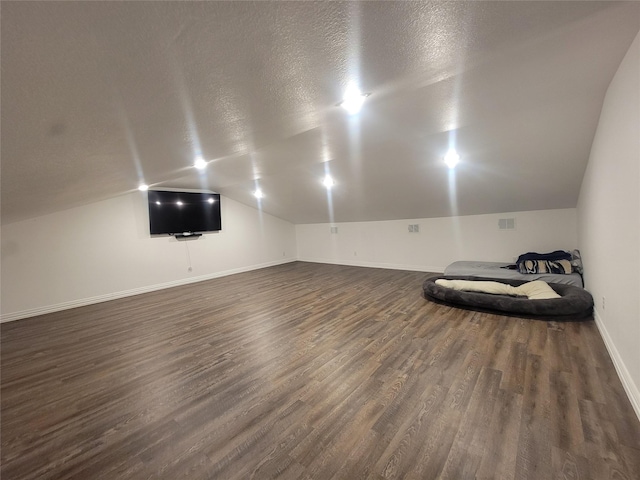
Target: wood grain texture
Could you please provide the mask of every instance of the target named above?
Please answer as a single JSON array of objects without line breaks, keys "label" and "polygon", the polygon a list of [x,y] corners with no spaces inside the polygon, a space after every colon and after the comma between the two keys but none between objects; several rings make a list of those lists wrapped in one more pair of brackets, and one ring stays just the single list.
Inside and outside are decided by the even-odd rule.
[{"label": "wood grain texture", "polygon": [[252,479],[554,479],[640,479],[640,426],[593,322],[553,323],[466,311],[432,303],[421,297],[421,284],[429,274],[298,262],[23,320],[1,325],[1,479]]}]

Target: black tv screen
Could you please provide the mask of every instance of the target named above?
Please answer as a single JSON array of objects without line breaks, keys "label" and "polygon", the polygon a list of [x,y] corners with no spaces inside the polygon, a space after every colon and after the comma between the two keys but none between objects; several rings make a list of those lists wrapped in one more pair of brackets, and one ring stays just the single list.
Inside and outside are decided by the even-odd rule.
[{"label": "black tv screen", "polygon": [[220,194],[149,190],[148,197],[150,232],[153,235],[167,234],[174,235],[193,234],[197,233],[221,231],[221,223]]}]

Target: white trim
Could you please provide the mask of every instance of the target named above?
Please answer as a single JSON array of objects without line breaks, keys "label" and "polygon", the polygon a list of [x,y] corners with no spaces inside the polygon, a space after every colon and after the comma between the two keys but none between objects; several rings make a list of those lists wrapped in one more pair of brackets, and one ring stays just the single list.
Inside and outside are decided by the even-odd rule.
[{"label": "white trim", "polygon": [[594,318],[597,326],[604,341],[606,347],[612,360],[617,373],[639,420],[640,418],[640,391],[634,382],[610,336],[603,321],[596,310],[594,310]]},{"label": "white trim", "polygon": [[354,261],[336,261],[324,259],[308,258],[298,258],[298,261],[314,263],[318,263],[338,265],[353,266],[372,268],[379,268],[397,270],[412,271],[436,273],[444,273],[444,267],[426,266],[421,266],[405,264],[398,264]]},{"label": "white trim", "polygon": [[296,258],[290,258],[285,260],[281,260],[227,270],[200,276],[188,278],[142,287],[91,297],[69,301],[53,305],[35,308],[27,310],[3,314],[0,317],[0,323],[8,322],[69,309],[103,302],[107,301],[151,292],[164,289],[203,281],[226,276],[288,263],[295,262]]}]

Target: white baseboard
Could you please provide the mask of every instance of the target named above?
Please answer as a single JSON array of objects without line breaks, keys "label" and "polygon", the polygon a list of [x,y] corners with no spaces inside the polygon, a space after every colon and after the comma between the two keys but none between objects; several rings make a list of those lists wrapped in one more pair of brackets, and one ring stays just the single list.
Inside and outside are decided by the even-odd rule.
[{"label": "white baseboard", "polygon": [[444,273],[444,267],[410,265],[408,264],[396,264],[360,261],[334,261],[325,259],[307,258],[298,258],[298,261],[314,263],[320,263],[337,265],[354,266],[373,268],[379,268],[396,270],[415,271],[421,272],[440,273]]},{"label": "white baseboard", "polygon": [[4,314],[0,315],[0,323],[12,321],[74,308],[103,302],[116,299],[142,294],[164,289],[203,281],[226,276],[288,263],[295,262],[296,258],[281,260],[227,270],[199,276],[193,277],[157,284],[91,297],[64,302],[57,304]]},{"label": "white baseboard", "polygon": [[598,314],[598,312],[594,310],[594,316],[596,324],[604,341],[606,347],[612,360],[618,375],[637,416],[640,420],[640,391],[633,380],[608,332],[604,323]]}]

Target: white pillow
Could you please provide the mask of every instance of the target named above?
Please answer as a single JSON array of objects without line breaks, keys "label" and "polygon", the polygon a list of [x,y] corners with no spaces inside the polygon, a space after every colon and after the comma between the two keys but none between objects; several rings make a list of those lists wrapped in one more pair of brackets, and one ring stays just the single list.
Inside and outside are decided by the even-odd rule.
[{"label": "white pillow", "polygon": [[516,287],[506,284],[498,282],[490,281],[453,280],[438,279],[434,282],[438,285],[456,290],[477,292],[508,295],[527,295],[524,293],[519,293],[516,291]]},{"label": "white pillow", "polygon": [[541,280],[536,280],[534,281],[528,282],[520,286],[515,288],[519,295],[524,295],[531,299],[542,299],[561,298],[561,296],[554,291],[547,283]]},{"label": "white pillow", "polygon": [[547,283],[541,280],[537,280],[525,283],[518,287],[513,286],[499,282],[488,281],[454,280],[438,279],[434,282],[438,285],[456,290],[516,296],[525,296],[529,299],[541,299],[562,298]]}]

